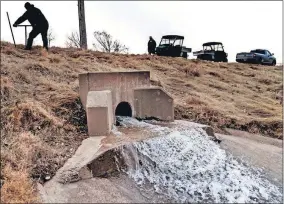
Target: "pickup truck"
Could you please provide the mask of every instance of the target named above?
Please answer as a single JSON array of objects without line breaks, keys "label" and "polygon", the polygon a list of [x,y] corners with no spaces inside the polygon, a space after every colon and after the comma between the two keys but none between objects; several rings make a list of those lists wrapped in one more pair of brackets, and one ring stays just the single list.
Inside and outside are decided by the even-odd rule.
[{"label": "pickup truck", "polygon": [[243,52],[237,53],[236,57],[236,61],[240,63],[251,63],[262,64],[262,65],[266,64],[274,66],[276,65],[276,58],[275,58],[273,53],[271,54],[268,50],[262,49],[255,49],[257,50],[252,50],[248,53],[249,52]]}]

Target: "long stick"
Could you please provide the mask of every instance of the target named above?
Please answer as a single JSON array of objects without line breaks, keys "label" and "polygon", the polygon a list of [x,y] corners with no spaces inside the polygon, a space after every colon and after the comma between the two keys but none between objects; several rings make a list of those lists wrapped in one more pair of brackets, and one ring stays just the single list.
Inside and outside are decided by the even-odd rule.
[{"label": "long stick", "polygon": [[9,22],[11,32],[13,39],[13,41],[16,48],[16,45],[14,37],[13,32],[10,21],[8,12],[5,13],[7,13],[7,17]]},{"label": "long stick", "polygon": [[27,26],[25,26],[25,47],[27,44]]},{"label": "long stick", "polygon": [[28,26],[26,27],[31,27],[33,25],[17,25],[17,27],[23,27]]}]

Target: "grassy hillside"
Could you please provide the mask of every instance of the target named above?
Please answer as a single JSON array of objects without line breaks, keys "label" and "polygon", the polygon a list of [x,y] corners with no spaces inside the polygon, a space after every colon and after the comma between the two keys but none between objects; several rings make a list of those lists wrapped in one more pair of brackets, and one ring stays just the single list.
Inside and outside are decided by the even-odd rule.
[{"label": "grassy hillside", "polygon": [[84,72],[105,71],[142,70],[151,70],[151,84],[161,86],[175,98],[175,119],[183,119],[211,125],[216,131],[223,132],[226,127],[244,130],[254,133],[258,133],[271,137],[282,139],[282,106],[279,99],[282,95],[282,67],[277,67],[231,63],[217,63],[177,58],[142,55],[127,55],[111,54],[73,49],[51,48],[48,54],[36,47],[31,51],[16,49],[9,43],[1,42],[1,186],[1,202],[27,202],[36,201],[37,198],[33,181],[43,182],[51,176],[72,156],[83,139],[87,138],[86,117],[79,99],[78,88],[78,74]]}]

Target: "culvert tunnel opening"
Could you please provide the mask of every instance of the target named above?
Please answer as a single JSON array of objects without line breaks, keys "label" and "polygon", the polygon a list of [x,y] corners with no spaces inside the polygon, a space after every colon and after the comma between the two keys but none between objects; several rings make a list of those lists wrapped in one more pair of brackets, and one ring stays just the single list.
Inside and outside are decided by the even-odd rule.
[{"label": "culvert tunnel opening", "polygon": [[132,110],[130,104],[127,102],[121,102],[121,104],[120,102],[116,108],[115,112],[116,120],[116,125],[119,126],[120,124],[118,116],[127,117],[132,117]]}]

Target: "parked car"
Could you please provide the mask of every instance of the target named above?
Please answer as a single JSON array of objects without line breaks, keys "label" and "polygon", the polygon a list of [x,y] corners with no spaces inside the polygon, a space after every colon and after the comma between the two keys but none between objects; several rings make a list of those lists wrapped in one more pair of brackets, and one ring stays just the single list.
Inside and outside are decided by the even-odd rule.
[{"label": "parked car", "polygon": [[156,54],[159,56],[163,56],[180,57],[187,58],[189,53],[191,52],[191,48],[187,48],[184,46],[183,45],[184,38],[183,36],[175,35],[165,35],[164,37],[163,35],[159,45],[156,49]]},{"label": "parked car", "polygon": [[203,50],[194,52],[193,53],[194,56],[197,56],[197,59],[212,61],[219,62],[228,62],[227,56],[229,55],[224,51],[224,47],[222,43],[220,42],[208,42],[203,44]]},{"label": "parked car", "polygon": [[268,50],[262,49],[254,49],[256,50],[252,50],[248,53],[249,52],[243,52],[237,53],[236,57],[236,61],[240,63],[251,63],[262,64],[262,65],[266,64],[274,66],[276,65],[276,58],[275,58],[273,53],[271,54]]}]

